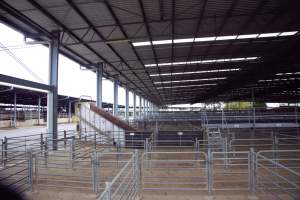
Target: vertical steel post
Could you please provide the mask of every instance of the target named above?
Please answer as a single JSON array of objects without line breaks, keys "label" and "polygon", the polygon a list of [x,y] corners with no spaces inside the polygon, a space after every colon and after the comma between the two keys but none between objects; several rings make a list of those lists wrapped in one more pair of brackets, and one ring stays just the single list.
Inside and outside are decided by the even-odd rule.
[{"label": "vertical steel post", "polygon": [[125,90],[125,116],[127,123],[129,120],[129,89],[128,85],[126,85]]},{"label": "vertical steel post", "polygon": [[92,154],[91,158],[92,162],[92,175],[93,187],[93,191],[96,193],[98,193],[98,176],[99,172],[98,174],[99,159],[96,151],[95,150]]},{"label": "vertical steel post", "polygon": [[42,154],[44,147],[43,149],[44,145],[43,133],[41,133],[40,136],[40,150]]},{"label": "vertical steel post", "polygon": [[64,149],[66,149],[67,143],[67,137],[66,130],[63,131],[64,135]]},{"label": "vertical steel post", "polygon": [[114,116],[118,116],[118,81],[116,78],[114,81],[114,86],[113,93],[114,91],[113,106],[113,114]]},{"label": "vertical steel post", "polygon": [[[71,123],[72,119],[72,101],[71,103],[69,99],[68,106],[68,119],[69,117],[68,122]],[[76,112],[75,110],[74,112]]]},{"label": "vertical steel post", "polygon": [[52,148],[53,150],[57,150],[57,111],[58,89],[58,66],[59,50],[60,32],[56,31],[52,33],[53,37],[53,38],[49,46],[49,85],[52,86],[52,90],[48,92],[47,105],[47,128],[50,134],[50,136],[52,140]]},{"label": "vertical steel post", "polygon": [[207,170],[208,186],[208,190],[209,194],[211,194],[213,187],[213,153],[212,153],[210,148],[208,149],[207,160]]},{"label": "vertical steel post", "polygon": [[7,153],[8,147],[8,140],[6,136],[5,135],[3,143],[4,145],[3,150],[4,148],[4,162],[3,160],[4,168],[6,166],[6,162],[8,157],[8,151]]},{"label": "vertical steel post", "polygon": [[108,200],[112,200],[111,191],[111,186],[112,188],[111,183],[112,182],[105,182],[106,186],[105,190],[106,194],[106,199]]},{"label": "vertical steel post", "polygon": [[47,168],[48,156],[48,138],[46,135],[45,140],[45,142],[44,143],[45,147],[44,150],[45,148],[44,153],[45,161],[45,165]]},{"label": "vertical steel post", "polygon": [[257,176],[256,169],[256,155],[253,148],[251,148],[249,154],[250,152],[250,157],[249,155],[250,161],[250,167],[249,165],[250,169],[249,178],[250,183],[249,184],[249,189],[252,195],[254,195],[256,191],[256,174]]},{"label": "vertical steel post", "polygon": [[97,147],[97,135],[98,134],[94,133],[94,147],[95,151]]},{"label": "vertical steel post", "polygon": [[143,100],[143,122],[146,116],[146,111],[145,107],[146,103],[146,99],[144,97]]},{"label": "vertical steel post", "polygon": [[140,94],[139,99],[139,120],[141,120],[142,112],[142,97]]},{"label": "vertical steel post", "polygon": [[14,93],[14,108],[13,121],[13,125],[16,129],[17,125],[17,106],[16,108],[17,100],[17,95],[15,90]]},{"label": "vertical steel post", "polygon": [[133,92],[133,119],[135,122],[136,118],[136,92]]},{"label": "vertical steel post", "polygon": [[27,177],[30,191],[34,190],[33,189],[33,156],[32,151],[31,149],[27,151],[28,167],[28,172]]},{"label": "vertical steel post", "polygon": [[74,165],[75,153],[75,136],[72,136],[70,143],[70,158],[71,166],[73,169]]},{"label": "vertical steel post", "polygon": [[97,97],[96,101],[96,105],[98,108],[102,108],[102,85],[103,69],[103,63],[99,63],[98,67],[97,65],[96,74],[96,91],[97,89],[96,94]]},{"label": "vertical steel post", "polygon": [[38,125],[40,125],[41,115],[41,98],[39,95],[38,102]]},{"label": "vertical steel post", "polygon": [[140,190],[140,176],[141,178],[140,174],[141,172],[140,170],[140,166],[139,159],[138,150],[135,150],[134,155],[133,165],[134,181],[135,189],[137,194],[139,194]]}]

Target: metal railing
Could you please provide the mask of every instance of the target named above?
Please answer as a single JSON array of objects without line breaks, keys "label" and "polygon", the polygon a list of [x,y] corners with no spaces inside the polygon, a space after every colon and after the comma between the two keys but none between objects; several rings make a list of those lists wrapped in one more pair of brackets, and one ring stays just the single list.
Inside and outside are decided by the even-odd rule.
[{"label": "metal railing", "polygon": [[278,150],[276,151],[261,151],[256,154],[256,184],[256,193],[258,197],[265,199],[299,199],[300,197],[300,159],[300,155],[299,157],[300,150]]},{"label": "metal railing", "polygon": [[139,193],[139,183],[140,177],[138,153],[137,150],[132,156],[121,169],[117,175],[109,182],[106,182],[106,186],[104,191],[98,196],[97,200],[118,200],[125,199],[132,200],[136,199],[136,198]]},{"label": "metal railing", "polygon": [[19,193],[21,193],[27,190],[32,190],[32,185],[33,181],[32,176],[32,167],[33,155],[31,151],[23,152],[25,151],[12,151],[14,152],[9,151],[5,151],[5,152],[13,155],[10,159],[4,159],[6,160],[1,159],[1,163],[6,163],[2,166],[6,166],[4,167],[0,167],[0,182],[8,186],[12,189]]},{"label": "metal railing", "polygon": [[207,157],[206,153],[202,152],[145,152],[142,157],[142,186],[143,190],[191,190],[199,191],[208,189],[207,178],[207,166],[206,161]]}]

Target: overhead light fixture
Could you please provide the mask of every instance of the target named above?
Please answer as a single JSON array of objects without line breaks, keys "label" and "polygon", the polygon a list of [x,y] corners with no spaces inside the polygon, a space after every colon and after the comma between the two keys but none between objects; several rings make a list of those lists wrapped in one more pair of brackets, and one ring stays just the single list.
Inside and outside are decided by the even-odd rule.
[{"label": "overhead light fixture", "polygon": [[181,80],[164,81],[160,82],[154,82],[154,84],[159,84],[174,83],[188,82],[192,82],[205,81],[209,81],[220,80],[224,80],[228,78],[226,77],[218,77],[214,78],[209,78],[197,79]]},{"label": "overhead light fixture", "polygon": [[158,90],[163,89],[175,88],[179,88],[194,87],[201,87],[210,86],[214,86],[218,84],[215,83],[213,84],[208,84],[194,85],[190,85],[176,86],[161,87],[157,87]]},{"label": "overhead light fixture", "polygon": [[163,40],[153,40],[151,45],[151,41],[133,42],[132,41],[133,46],[142,46],[159,45],[177,43],[184,43],[203,42],[211,42],[215,41],[232,40],[248,39],[263,38],[275,37],[279,36],[282,37],[286,37],[295,35],[299,32],[297,31],[289,31],[285,32],[281,32],[263,33],[246,34],[238,35],[234,35],[216,36],[206,37],[186,38],[180,38],[172,40],[173,39]]},{"label": "overhead light fixture", "polygon": [[234,58],[218,59],[200,60],[191,61],[183,62],[170,62],[166,63],[150,64],[145,64],[145,67],[165,66],[178,65],[183,65],[200,64],[205,64],[216,63],[229,62],[244,61],[255,60],[259,58],[260,57],[243,57],[239,58]]},{"label": "overhead light fixture", "polygon": [[163,76],[180,75],[197,74],[211,73],[228,72],[238,71],[241,69],[239,68],[233,68],[229,69],[225,69],[211,70],[196,71],[180,72],[169,73],[155,74],[151,74],[149,75],[154,77],[157,76]]}]

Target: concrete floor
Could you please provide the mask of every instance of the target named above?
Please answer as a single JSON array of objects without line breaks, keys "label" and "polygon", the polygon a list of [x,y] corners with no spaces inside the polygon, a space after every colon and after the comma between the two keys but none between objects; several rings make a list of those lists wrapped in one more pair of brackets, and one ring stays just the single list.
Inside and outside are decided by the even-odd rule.
[{"label": "concrete floor", "polygon": [[[26,127],[8,128],[1,128],[0,131],[0,139],[4,138],[5,136],[8,137],[12,137],[29,135],[34,134],[39,134],[43,132],[46,132],[46,126],[34,126],[30,127]],[[59,131],[68,130],[76,130],[76,123],[69,123],[67,124],[58,124],[58,129]]]}]

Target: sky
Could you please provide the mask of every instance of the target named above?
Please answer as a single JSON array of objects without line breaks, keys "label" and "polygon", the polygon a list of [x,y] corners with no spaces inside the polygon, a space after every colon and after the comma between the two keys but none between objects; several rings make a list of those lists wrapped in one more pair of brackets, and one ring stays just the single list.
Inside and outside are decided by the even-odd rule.
[{"label": "sky", "polygon": [[[41,45],[26,45],[24,42],[24,36],[5,25],[0,23],[0,46],[4,46],[8,48],[18,60],[22,62],[25,65],[22,65],[0,47],[0,73],[6,75],[47,84],[48,82],[48,74],[49,52],[48,48]],[[71,60],[61,55],[59,57],[58,92],[59,94],[68,96],[79,97],[83,95],[90,96],[94,101],[96,98],[96,75],[94,72],[86,70],[81,70],[79,65]],[[113,103],[113,84],[110,80],[104,79],[103,82],[103,102]],[[124,105],[125,103],[125,89],[119,86],[119,104]],[[130,91],[129,96],[129,105],[133,106],[133,95]],[[137,106],[139,102],[137,98]]]}]

